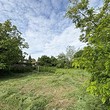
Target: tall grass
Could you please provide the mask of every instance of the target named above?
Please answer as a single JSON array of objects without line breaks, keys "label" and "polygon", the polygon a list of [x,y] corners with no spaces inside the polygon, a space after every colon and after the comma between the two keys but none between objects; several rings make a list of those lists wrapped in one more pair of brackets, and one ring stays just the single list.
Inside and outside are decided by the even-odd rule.
[{"label": "tall grass", "polygon": [[54,73],[56,71],[56,67],[52,67],[42,66],[36,66],[36,71],[41,72],[47,72]]},{"label": "tall grass", "polygon": [[93,96],[89,94],[86,92],[86,88],[88,84],[88,81],[90,77],[90,74],[83,70],[73,69],[56,69],[56,71],[55,73],[47,72],[40,72],[43,74],[39,74],[39,72],[34,71],[27,75],[24,75],[20,77],[15,77],[8,79],[0,80],[0,110],[106,110],[104,106],[105,105],[102,105],[98,97]]}]

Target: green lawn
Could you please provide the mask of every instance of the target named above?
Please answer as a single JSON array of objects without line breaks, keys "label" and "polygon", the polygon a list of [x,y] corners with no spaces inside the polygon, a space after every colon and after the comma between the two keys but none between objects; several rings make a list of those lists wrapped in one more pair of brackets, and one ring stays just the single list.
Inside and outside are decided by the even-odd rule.
[{"label": "green lawn", "polygon": [[0,110],[104,110],[100,104],[100,102],[97,97],[92,96],[87,94],[85,91],[85,89],[88,83],[88,81],[87,81],[90,77],[90,75],[86,72],[84,70],[64,69],[59,69],[54,73],[39,73],[34,71],[33,73],[23,74],[17,75],[13,77],[5,78],[0,79]]}]

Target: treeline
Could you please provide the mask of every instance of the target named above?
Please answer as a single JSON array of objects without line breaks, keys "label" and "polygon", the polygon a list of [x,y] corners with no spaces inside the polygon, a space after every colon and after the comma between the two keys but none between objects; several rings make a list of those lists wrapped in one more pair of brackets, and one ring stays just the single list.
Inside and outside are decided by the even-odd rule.
[{"label": "treeline", "polygon": [[52,56],[51,57],[44,55],[38,58],[37,63],[37,65],[42,66],[47,66],[61,68],[72,68],[72,64],[75,52],[76,52],[74,46],[68,46],[66,50],[66,51],[65,55],[64,53],[61,53],[57,56],[56,57]]},{"label": "treeline", "polygon": [[0,23],[0,75],[6,73],[10,73],[8,72],[12,71],[16,72],[14,71],[20,72],[22,69],[22,72],[29,71],[31,70],[31,63],[27,60],[25,58],[26,53],[21,50],[24,48],[28,48],[28,45],[22,37],[22,35],[14,24],[13,26],[9,20],[6,21],[4,23]]},{"label": "treeline", "polygon": [[3,23],[0,23],[0,74],[5,73],[14,72],[24,72],[31,71],[37,67],[35,66],[45,66],[49,67],[66,68],[71,68],[72,66],[73,54],[74,56],[75,50],[73,46],[68,46],[66,50],[66,54],[62,53],[55,57],[53,56],[49,57],[45,55],[39,57],[37,61],[29,56],[29,58],[27,59],[24,57],[28,54],[24,52],[23,53],[23,48],[28,48],[28,45],[22,37],[22,35],[14,24],[13,26],[12,23],[8,20]]},{"label": "treeline", "polygon": [[57,57],[52,56],[50,57],[49,57],[45,55],[42,56],[38,58],[37,63],[37,65],[42,66],[56,67],[61,68],[70,68],[71,67],[70,62],[64,53],[59,54]]}]

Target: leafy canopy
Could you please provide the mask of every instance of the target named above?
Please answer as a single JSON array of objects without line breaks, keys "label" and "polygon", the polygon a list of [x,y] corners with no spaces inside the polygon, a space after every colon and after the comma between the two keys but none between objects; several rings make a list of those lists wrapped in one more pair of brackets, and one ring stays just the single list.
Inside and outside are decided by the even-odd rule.
[{"label": "leafy canopy", "polygon": [[87,91],[93,94],[97,95],[101,97],[102,102],[108,106],[110,105],[110,89],[109,91],[110,85],[110,0],[104,0],[103,5],[100,9],[96,8],[90,6],[89,1],[90,0],[70,0],[70,6],[66,14],[73,22],[77,28],[80,28],[81,32],[80,39],[81,41],[87,43],[87,45],[83,50],[83,54],[82,54],[79,62],[83,62],[83,66],[90,72],[92,73],[92,76],[89,87],[88,87]]},{"label": "leafy canopy", "polygon": [[21,33],[18,30],[16,26],[12,25],[10,21],[8,20],[3,23],[0,23],[0,69],[9,68],[10,68],[10,66],[14,64],[22,61],[24,57],[23,54],[22,50],[23,48],[27,48],[28,46],[26,42],[24,42],[25,40],[21,37]]}]

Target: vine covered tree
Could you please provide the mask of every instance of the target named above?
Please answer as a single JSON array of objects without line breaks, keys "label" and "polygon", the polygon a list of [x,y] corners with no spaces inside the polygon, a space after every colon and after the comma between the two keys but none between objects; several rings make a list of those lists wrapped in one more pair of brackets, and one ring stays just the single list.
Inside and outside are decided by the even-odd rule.
[{"label": "vine covered tree", "polygon": [[80,40],[83,42],[87,43],[87,46],[83,49],[83,53],[80,59],[82,59],[79,61],[83,62],[84,67],[91,73],[92,73],[92,77],[91,78],[89,88],[88,86],[87,91],[100,97],[103,103],[103,104],[107,105],[108,109],[110,106],[110,0],[104,0],[103,2],[103,6],[98,9],[91,7],[89,0],[70,0],[70,4],[71,4],[67,12],[67,16],[71,19],[72,19],[73,23],[75,23],[76,28],[80,28],[80,29],[82,33],[80,37]]}]

